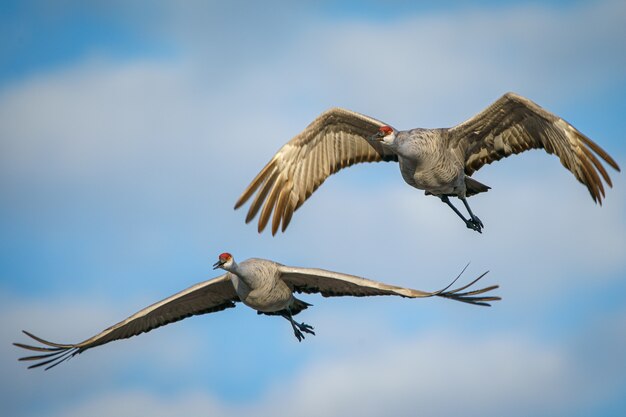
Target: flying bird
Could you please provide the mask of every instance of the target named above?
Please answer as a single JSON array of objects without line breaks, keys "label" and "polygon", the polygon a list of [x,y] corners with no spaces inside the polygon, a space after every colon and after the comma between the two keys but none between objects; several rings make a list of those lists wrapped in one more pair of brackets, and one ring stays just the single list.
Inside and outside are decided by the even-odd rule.
[{"label": "flying bird", "polygon": [[[397,161],[403,178],[409,185],[441,199],[464,221],[467,227],[481,233],[484,224],[471,210],[466,198],[491,189],[470,176],[484,165],[532,149],[542,149],[551,154],[555,154],[576,179],[587,187],[594,201],[601,204],[605,191],[602,180],[611,188],[611,179],[596,155],[617,171],[620,167],[602,148],[563,119],[544,109],[528,99],[514,93],[506,93],[482,112],[455,127],[431,129],[418,128],[405,131],[400,131],[374,118],[341,108],[333,108],[323,113],[305,129],[282,147],[244,190],[235,205],[236,210],[257,193],[246,215],[247,224],[261,211],[258,226],[259,233],[263,232],[273,212],[271,231],[274,236],[282,222],[282,232],[286,230],[294,213],[329,176],[341,169],[362,162]],[[448,198],[455,196],[461,200],[468,213],[467,219]]]},{"label": "flying bird", "polygon": [[38,361],[28,368],[45,367],[49,369],[86,350],[117,340],[131,337],[191,316],[216,312],[233,307],[239,301],[256,310],[258,314],[280,316],[288,320],[298,341],[304,339],[304,333],[315,334],[313,326],[296,322],[292,317],[312,305],[295,297],[293,293],[320,293],[323,297],[346,296],[370,296],[389,295],[412,298],[441,297],[476,305],[489,306],[489,302],[500,300],[500,297],[482,295],[499,287],[495,285],[476,290],[464,291],[483,277],[487,271],[470,283],[457,289],[449,290],[463,272],[448,286],[436,292],[426,292],[387,284],[351,275],[319,269],[286,266],[269,260],[253,258],[237,263],[230,253],[222,253],[213,267],[224,269],[226,273],[213,279],[199,283],[141,310],[124,320],[82,342],[74,344],[52,343],[25,331],[23,333],[45,346],[35,346],[19,343],[13,343],[18,347],[43,353],[20,358],[21,361]]}]

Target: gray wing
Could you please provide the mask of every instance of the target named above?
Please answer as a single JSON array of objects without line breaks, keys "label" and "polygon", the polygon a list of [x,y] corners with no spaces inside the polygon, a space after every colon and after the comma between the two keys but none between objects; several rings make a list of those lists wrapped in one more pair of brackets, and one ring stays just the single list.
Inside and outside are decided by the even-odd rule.
[{"label": "gray wing", "polygon": [[280,265],[281,278],[297,293],[321,293],[324,297],[341,296],[375,296],[388,295],[412,298],[422,298],[438,296],[478,305],[490,305],[486,302],[500,300],[500,297],[486,296],[476,296],[498,288],[496,285],[468,292],[462,292],[480,280],[487,272],[481,275],[469,284],[453,290],[448,290],[457,280],[466,268],[446,287],[438,291],[429,292],[391,285],[352,275],[320,269],[284,266]]},{"label": "gray wing", "polygon": [[82,342],[75,344],[63,344],[53,343],[40,338],[28,332],[23,331],[26,335],[43,344],[45,347],[14,343],[14,345],[25,349],[46,353],[19,358],[23,361],[40,361],[28,368],[32,368],[49,365],[46,369],[53,367],[75,355],[91,348],[116,340],[132,337],[170,323],[178,321],[191,316],[215,312],[234,307],[238,298],[232,283],[228,277],[228,273],[219,277],[197,284],[152,305],[147,307],[124,320],[106,329],[100,333]]},{"label": "gray wing", "polygon": [[465,171],[468,176],[484,165],[530,149],[544,149],[547,153],[557,155],[564,166],[583,184],[587,187],[594,201],[600,203],[605,194],[601,176],[608,185],[612,186],[611,179],[596,155],[619,172],[619,166],[602,148],[563,119],[547,111],[528,99],[513,93],[507,93],[476,116],[448,130],[448,139],[450,148],[457,149],[465,159]]},{"label": "gray wing", "polygon": [[256,191],[256,196],[249,209],[246,219],[246,223],[250,222],[262,207],[258,225],[259,234],[264,230],[273,211],[272,234],[276,233],[282,221],[282,232],[286,230],[293,214],[329,176],[341,169],[360,162],[397,161],[395,154],[385,151],[379,143],[373,143],[365,139],[375,134],[384,123],[364,115],[340,108],[333,108],[320,115],[304,130],[283,146],[252,181],[239,198],[235,205],[235,209],[240,208]]}]

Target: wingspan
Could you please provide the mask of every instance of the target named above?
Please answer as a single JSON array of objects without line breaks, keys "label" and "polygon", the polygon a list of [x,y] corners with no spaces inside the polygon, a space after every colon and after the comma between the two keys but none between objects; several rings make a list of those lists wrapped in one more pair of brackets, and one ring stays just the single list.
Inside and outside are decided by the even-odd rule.
[{"label": "wingspan", "polygon": [[557,155],[562,163],[580,182],[586,186],[595,202],[601,203],[605,193],[602,178],[610,188],[613,184],[607,172],[597,157],[599,157],[616,170],[620,171],[618,164],[602,148],[563,119],[547,111],[528,99],[513,93],[507,93],[476,116],[448,130],[449,147],[458,150],[465,159],[465,171],[468,176],[485,165],[500,159],[532,149],[544,149],[547,153]]},{"label": "wingspan", "polygon": [[20,358],[21,361],[40,361],[32,365],[28,369],[49,365],[45,369],[50,369],[77,354],[89,349],[112,341],[131,337],[186,318],[191,316],[216,312],[229,308],[235,307],[235,302],[239,300],[227,273],[219,277],[197,284],[141,310],[128,318],[106,329],[100,333],[82,342],[75,344],[61,344],[50,342],[25,331],[24,333],[45,346],[35,346],[19,343],[13,343],[17,347],[44,353]]},{"label": "wingspan", "polygon": [[341,169],[357,163],[398,160],[395,155],[384,150],[380,144],[371,142],[366,139],[376,133],[384,123],[362,114],[339,108],[333,108],[323,113],[304,130],[283,146],[253,180],[236,202],[235,209],[240,207],[256,192],[256,196],[250,206],[246,219],[246,223],[250,222],[261,209],[258,227],[259,234],[264,230],[273,211],[272,226],[272,234],[275,234],[282,222],[282,231],[285,231],[294,213],[329,176]]}]

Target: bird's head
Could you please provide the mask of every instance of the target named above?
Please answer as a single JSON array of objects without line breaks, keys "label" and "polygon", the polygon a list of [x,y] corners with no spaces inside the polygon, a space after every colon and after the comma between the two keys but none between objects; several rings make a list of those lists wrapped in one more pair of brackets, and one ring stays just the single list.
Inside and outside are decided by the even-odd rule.
[{"label": "bird's head", "polygon": [[234,261],[234,259],[230,253],[226,253],[219,254],[218,261],[214,264],[213,265],[213,269],[222,268],[220,269],[228,270],[232,265]]},{"label": "bird's head", "polygon": [[387,125],[382,125],[375,134],[371,136],[370,140],[379,142],[385,145],[392,145],[396,137],[396,130],[391,127]]}]

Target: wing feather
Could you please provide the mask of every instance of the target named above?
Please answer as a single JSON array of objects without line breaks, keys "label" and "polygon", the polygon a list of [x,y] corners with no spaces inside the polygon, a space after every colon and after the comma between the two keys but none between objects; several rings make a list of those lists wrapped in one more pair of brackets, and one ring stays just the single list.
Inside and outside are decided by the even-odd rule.
[{"label": "wing feather", "polygon": [[320,293],[323,297],[344,296],[375,296],[390,295],[411,298],[421,298],[437,296],[486,306],[488,301],[496,301],[501,298],[492,296],[480,297],[474,297],[474,295],[480,294],[499,288],[496,285],[466,293],[459,293],[477,282],[487,273],[483,274],[469,284],[453,290],[448,290],[458,279],[466,268],[446,287],[438,291],[429,292],[387,284],[352,275],[322,269],[294,267],[280,265],[281,277],[290,287],[294,291],[300,293]]},{"label": "wing feather", "polygon": [[258,228],[260,232],[265,228],[274,209],[276,205],[278,196],[281,190],[284,183],[286,182],[284,177],[279,174],[273,185],[266,200],[260,215]]},{"label": "wing feather", "polygon": [[548,153],[558,156],[563,166],[573,173],[577,180],[587,187],[594,201],[601,204],[605,191],[602,180],[611,187],[612,183],[608,174],[597,156],[614,169],[620,171],[618,164],[602,148],[563,119],[547,111],[528,99],[513,93],[507,93],[476,116],[448,130],[448,140],[451,148],[460,148],[465,157],[465,173],[470,175],[485,165],[509,156],[533,149],[543,149]]},{"label": "wing feather", "polygon": [[380,144],[371,142],[366,139],[374,134],[385,124],[365,115],[339,108],[333,108],[323,113],[304,130],[293,138],[278,151],[244,191],[235,204],[235,209],[239,208],[256,193],[256,196],[247,213],[246,222],[252,221],[265,201],[259,220],[259,233],[266,227],[270,215],[274,212],[272,223],[272,234],[276,233],[281,223],[283,232],[287,227],[293,214],[329,176],[343,168],[362,162],[392,161],[398,159],[395,155],[383,149]]},{"label": "wing feather", "polygon": [[280,196],[278,198],[275,211],[272,220],[272,233],[275,234],[278,229],[280,225],[281,219],[285,218],[285,212],[286,206],[289,200],[289,195],[293,187],[293,181],[287,180],[284,185],[280,192]]},{"label": "wing feather", "polygon": [[235,302],[239,300],[227,273],[219,277],[197,284],[141,310],[124,320],[104,330],[100,333],[82,342],[74,344],[60,344],[47,341],[28,332],[22,331],[28,336],[47,347],[33,346],[20,343],[14,343],[15,346],[32,351],[45,352],[51,352],[45,354],[22,357],[20,361],[41,361],[28,368],[33,368],[48,365],[47,370],[79,353],[91,348],[105,344],[112,341],[131,337],[180,320],[192,316],[220,311],[235,306]]},{"label": "wing feather", "polygon": [[242,195],[235,208],[236,210],[242,204],[250,198],[258,188],[258,187],[266,181],[267,172],[273,169],[275,164],[275,160],[271,160],[257,175]]},{"label": "wing feather", "polygon": [[278,175],[275,168],[268,173],[269,177],[263,178],[264,182],[251,205],[248,213],[246,217],[246,223],[248,223],[255,217],[262,205],[267,195],[273,186],[277,176]]}]

